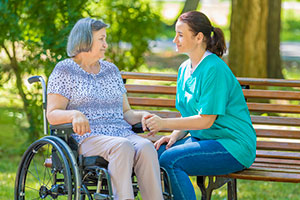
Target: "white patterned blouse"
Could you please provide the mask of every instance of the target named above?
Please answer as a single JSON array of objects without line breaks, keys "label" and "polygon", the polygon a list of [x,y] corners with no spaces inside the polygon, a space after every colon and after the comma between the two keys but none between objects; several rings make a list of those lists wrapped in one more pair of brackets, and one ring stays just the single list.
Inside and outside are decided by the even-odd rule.
[{"label": "white patterned blouse", "polygon": [[59,62],[55,67],[49,78],[47,93],[59,94],[67,98],[69,101],[66,110],[77,110],[83,113],[89,121],[91,133],[87,133],[82,136],[75,134],[72,135],[79,145],[84,139],[88,137],[101,134],[103,135],[124,137],[135,134],[131,129],[131,125],[126,122],[123,117],[123,95],[126,91],[118,68],[112,63],[106,61],[100,60],[99,61],[101,68],[98,74],[91,74],[82,69],[76,62],[69,58]]}]

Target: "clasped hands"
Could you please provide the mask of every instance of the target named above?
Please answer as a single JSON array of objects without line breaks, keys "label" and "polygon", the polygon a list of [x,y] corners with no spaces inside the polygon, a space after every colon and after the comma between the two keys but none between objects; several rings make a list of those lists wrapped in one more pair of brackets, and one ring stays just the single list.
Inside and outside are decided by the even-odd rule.
[{"label": "clasped hands", "polygon": [[163,128],[163,119],[158,116],[154,114],[147,114],[142,117],[142,123],[143,129],[144,131],[148,131],[150,132],[146,135],[149,136],[153,136],[159,131]]}]

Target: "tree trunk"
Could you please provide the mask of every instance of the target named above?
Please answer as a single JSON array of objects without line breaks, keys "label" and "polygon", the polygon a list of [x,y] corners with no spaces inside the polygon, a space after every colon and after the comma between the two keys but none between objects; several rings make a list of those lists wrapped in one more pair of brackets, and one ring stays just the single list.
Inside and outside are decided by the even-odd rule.
[{"label": "tree trunk", "polygon": [[267,36],[267,74],[268,78],[283,78],[281,63],[280,50],[280,40],[281,12],[281,0],[268,0],[269,7],[268,22],[267,27],[268,25],[267,31],[268,29]]},{"label": "tree trunk", "polygon": [[175,25],[179,16],[184,13],[190,11],[196,10],[199,4],[200,0],[185,0],[185,3],[183,8],[179,14],[177,15],[176,19],[172,25],[171,26],[171,27],[175,27]]},{"label": "tree trunk", "polygon": [[184,7],[181,12],[180,15],[183,13],[194,10],[196,10],[200,1],[201,0],[186,0],[184,6]]},{"label": "tree trunk", "polygon": [[21,97],[23,104],[24,111],[26,115],[29,125],[29,130],[30,132],[28,136],[28,140],[31,141],[32,141],[36,140],[39,136],[39,132],[37,128],[35,126],[35,122],[34,115],[30,109],[30,105],[29,101],[26,97],[26,95],[23,89],[22,78],[20,70],[20,68],[17,61],[16,54],[15,44],[13,41],[12,44],[13,55],[10,55],[8,48],[7,48],[3,45],[4,50],[5,48],[6,53],[10,60],[10,65],[14,74],[16,78],[16,86],[18,90],[19,96]]},{"label": "tree trunk", "polygon": [[230,27],[231,33],[229,51],[229,65],[233,72],[236,76],[245,77],[267,77],[267,30],[268,8],[268,0],[232,0],[232,6],[231,25]]}]

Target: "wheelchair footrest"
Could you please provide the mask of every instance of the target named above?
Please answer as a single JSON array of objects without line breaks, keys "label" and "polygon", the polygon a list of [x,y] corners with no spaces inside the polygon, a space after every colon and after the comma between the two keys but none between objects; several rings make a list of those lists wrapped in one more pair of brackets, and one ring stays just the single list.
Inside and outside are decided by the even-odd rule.
[{"label": "wheelchair footrest", "polygon": [[97,200],[111,200],[114,198],[112,196],[105,194],[98,193],[94,193],[94,199]]}]

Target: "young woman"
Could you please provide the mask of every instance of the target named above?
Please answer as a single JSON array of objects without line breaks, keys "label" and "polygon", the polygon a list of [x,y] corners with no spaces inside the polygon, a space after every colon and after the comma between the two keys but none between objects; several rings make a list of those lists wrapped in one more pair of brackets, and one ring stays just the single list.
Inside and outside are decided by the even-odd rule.
[{"label": "young woman", "polygon": [[73,136],[79,145],[79,153],[85,156],[101,156],[109,162],[108,166],[108,170],[111,176],[114,199],[121,200],[134,199],[131,177],[133,168],[137,177],[142,198],[146,200],[163,200],[162,196],[159,165],[156,151],[153,144],[148,140],[136,135],[131,129],[131,125],[141,121],[145,130],[143,117],[150,113],[135,111],[131,109],[127,99],[126,92],[119,70],[114,64],[103,60],[104,54],[108,46],[106,42],[106,25],[102,21],[85,18],[79,20],[74,26],[68,38],[67,52],[70,57],[58,63],[49,78],[48,85],[48,94],[47,117],[50,124],[72,123],[75,134]]},{"label": "young woman", "polygon": [[[176,24],[176,35],[173,41],[176,45],[178,52],[187,54],[189,59],[182,63],[178,72],[176,102],[176,108],[181,112],[182,118],[161,118],[155,115],[150,115],[146,116],[146,125],[150,130],[150,135],[164,128],[168,128],[174,130],[171,135],[163,137],[155,143],[155,147],[159,150],[159,157],[160,165],[166,169],[170,176],[173,191],[175,200],[192,200],[196,199],[194,189],[188,175],[215,175],[226,174],[242,170],[254,163],[256,148],[256,135],[252,125],[249,112],[239,83],[227,65],[220,58],[226,50],[224,38],[222,30],[218,28],[214,28],[207,17],[201,12],[193,11],[182,14],[179,18]],[[188,133],[190,136],[186,137]]]}]

